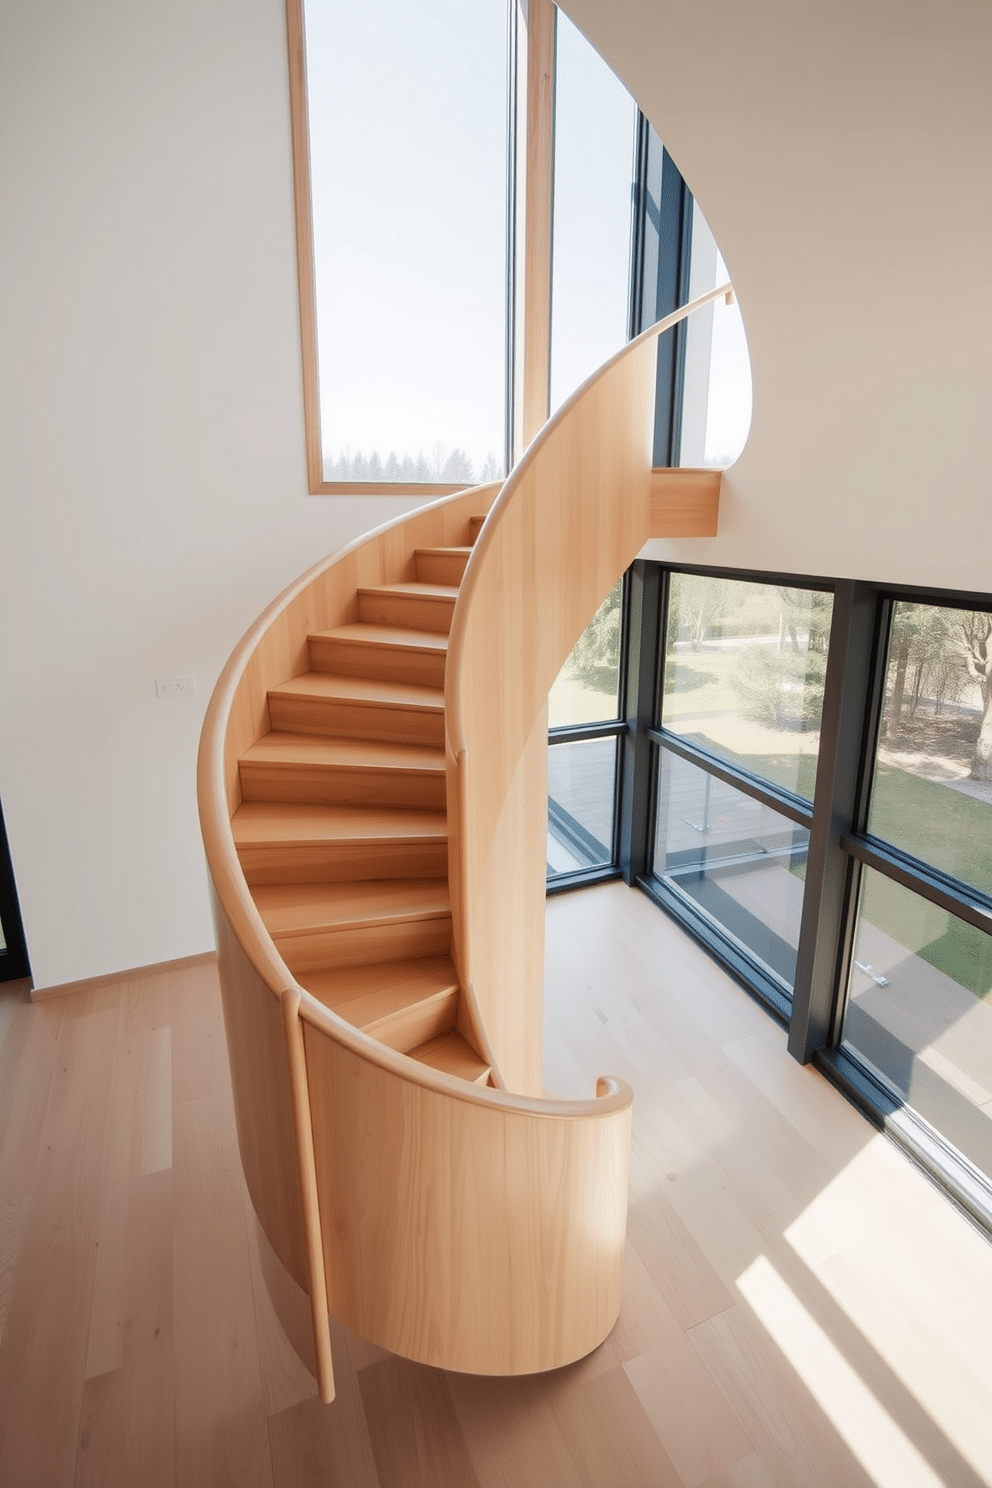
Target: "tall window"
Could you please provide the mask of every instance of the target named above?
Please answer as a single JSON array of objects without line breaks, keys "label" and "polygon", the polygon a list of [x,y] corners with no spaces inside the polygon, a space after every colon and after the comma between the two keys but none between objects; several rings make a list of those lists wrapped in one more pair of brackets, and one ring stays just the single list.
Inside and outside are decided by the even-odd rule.
[{"label": "tall window", "polygon": [[858,863],[858,910],[841,1047],[866,1064],[985,1173],[992,1176],[992,611],[896,600],[888,607],[890,620],[880,721],[873,744],[866,830],[850,841]]},{"label": "tall window", "polygon": [[637,110],[630,94],[566,16],[559,10],[556,25],[553,232],[550,382],[550,406],[553,413],[593,371],[624,344],[629,334],[632,191]]},{"label": "tall window", "polygon": [[670,575],[663,641],[663,680],[659,727],[650,730],[656,752],[652,881],[657,897],[692,920],[699,932],[736,965],[746,966],[779,1001],[790,999],[796,971],[832,604],[831,594],[780,582],[753,582],[676,571]]},{"label": "tall window", "polygon": [[470,484],[504,473],[506,440],[507,168],[507,0],[435,0],[417,7],[396,0],[304,0],[320,432],[325,482]]},{"label": "tall window", "polygon": [[623,643],[623,582],[615,586],[573,649],[549,695],[549,737],[548,882],[558,887],[615,871],[618,764],[618,737],[621,732],[621,655]]}]

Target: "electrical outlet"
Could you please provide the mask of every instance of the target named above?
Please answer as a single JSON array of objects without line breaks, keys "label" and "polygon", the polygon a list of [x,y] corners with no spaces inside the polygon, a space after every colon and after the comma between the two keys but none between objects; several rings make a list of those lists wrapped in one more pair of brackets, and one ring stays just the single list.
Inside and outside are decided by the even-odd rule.
[{"label": "electrical outlet", "polygon": [[195,694],[195,677],[191,676],[157,679],[155,680],[156,695],[159,699],[191,696]]}]

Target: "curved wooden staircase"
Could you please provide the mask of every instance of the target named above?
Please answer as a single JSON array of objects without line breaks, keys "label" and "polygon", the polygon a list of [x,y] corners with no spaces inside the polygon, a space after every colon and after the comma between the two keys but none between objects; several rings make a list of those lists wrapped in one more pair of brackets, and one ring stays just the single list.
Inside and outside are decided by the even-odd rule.
[{"label": "curved wooden staircase", "polygon": [[468,521],[464,545],[420,548],[413,553],[414,578],[406,582],[364,586],[356,592],[358,620],[307,636],[309,670],[266,691],[271,730],[240,757],[241,802],[231,823],[239,860],[266,928],[297,983],[350,1025],[427,1066],[482,1085],[489,1081],[490,1065],[458,1029],[459,983],[452,960],[445,800],[444,679],[447,639],[459,585],[484,513]]},{"label": "curved wooden staircase", "polygon": [[656,335],[727,286],[661,322],[606,364],[543,429],[507,482],[449,496],[371,534],[307,572],[262,614],[229,660],[208,707],[197,768],[200,812],[214,899],[221,984],[241,1156],[256,1215],[269,1289],[288,1334],[317,1377],[324,1400],[334,1398],[328,1314],[390,1351],[440,1367],[500,1375],[550,1369],[584,1356],[606,1337],[620,1308],[632,1094],[621,1080],[602,1078],[592,1099],[562,1102],[541,1092],[547,692],[583,626],[650,535],[712,533],[718,474],[650,469]]}]

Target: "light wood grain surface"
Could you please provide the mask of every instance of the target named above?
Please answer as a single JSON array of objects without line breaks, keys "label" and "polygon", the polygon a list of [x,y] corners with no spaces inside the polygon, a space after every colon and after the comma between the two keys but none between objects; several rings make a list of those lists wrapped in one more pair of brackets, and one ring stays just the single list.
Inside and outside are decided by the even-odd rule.
[{"label": "light wood grain surface", "polygon": [[[992,1246],[815,1072],[788,1058],[784,1031],[637,892],[614,884],[548,901],[545,1085],[569,1096],[607,1066],[627,1073],[635,1085],[631,1212],[620,1318],[605,1344],[585,1361],[550,1374],[503,1380],[457,1375],[392,1358],[331,1322],[336,1401],[325,1407],[274,1317],[238,1155],[215,972],[209,965],[177,970],[37,1005],[18,1002],[0,1056],[0,1196],[6,1313],[0,1344],[0,1483],[16,1488],[242,1485],[461,1488],[636,1488],[852,1488],[992,1484]],[[149,1134],[163,1126],[162,1085],[143,1091],[138,1066],[170,1047],[171,1166],[141,1174]],[[101,1275],[103,1240],[115,1255]]]},{"label": "light wood grain surface", "polygon": [[[537,435],[498,494],[469,559],[450,633],[445,681],[445,723],[453,956],[463,985],[472,983],[495,1058],[509,1089],[532,1094],[538,1089],[543,957],[539,902],[546,869],[547,741],[547,695],[569,652],[602,601],[652,534],[667,530],[665,521],[652,515],[654,487],[667,492],[673,503],[669,521],[674,534],[710,529],[720,477],[717,472],[675,472],[669,481],[651,472],[656,336],[725,292],[725,286],[697,298],[632,341],[584,383]],[[539,25],[540,7],[530,18]]]}]

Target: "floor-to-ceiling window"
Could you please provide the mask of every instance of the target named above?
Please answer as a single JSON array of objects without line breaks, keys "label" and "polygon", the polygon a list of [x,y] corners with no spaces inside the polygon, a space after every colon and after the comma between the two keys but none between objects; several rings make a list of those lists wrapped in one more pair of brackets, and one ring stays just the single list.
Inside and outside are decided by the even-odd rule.
[{"label": "floor-to-ceiling window", "polygon": [[693,920],[700,932],[786,1000],[791,997],[795,975],[816,771],[832,595],[787,581],[765,582],[672,571],[662,612],[660,699],[650,736],[655,750],[650,886],[659,899]]},{"label": "floor-to-ceiling window", "polygon": [[645,890],[787,1024],[790,1049],[802,1060],[814,1059],[992,1230],[992,596],[910,592],[858,581],[679,570],[639,559],[631,571],[617,687],[622,724],[616,742],[624,763],[614,840],[624,877]]},{"label": "floor-to-ceiling window", "polygon": [[887,645],[879,655],[876,719],[866,739],[865,789],[848,842],[856,900],[852,948],[846,969],[848,998],[839,1015],[841,1051],[861,1062],[987,1175],[992,1176],[992,609],[896,598],[885,602]]},{"label": "floor-to-ceiling window", "polygon": [[622,730],[621,658],[624,626],[624,586],[621,580],[610,593],[572,651],[549,695],[548,814],[548,882],[557,888],[616,872],[616,834],[618,771],[618,740]]}]

